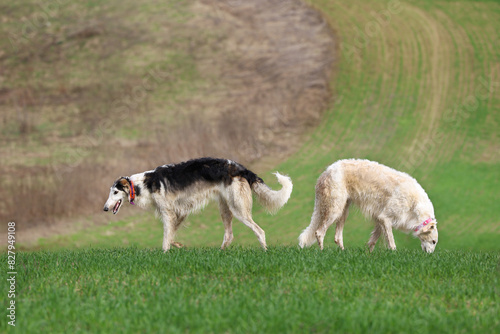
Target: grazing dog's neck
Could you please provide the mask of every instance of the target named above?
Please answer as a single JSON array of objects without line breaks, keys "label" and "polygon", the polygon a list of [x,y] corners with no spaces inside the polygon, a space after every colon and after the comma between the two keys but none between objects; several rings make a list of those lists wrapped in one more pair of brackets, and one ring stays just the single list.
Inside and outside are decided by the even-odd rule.
[{"label": "grazing dog's neck", "polygon": [[423,222],[417,226],[413,229],[415,233],[416,232],[417,232],[422,228],[427,225],[431,222],[435,220],[435,218],[431,217],[430,217]]}]

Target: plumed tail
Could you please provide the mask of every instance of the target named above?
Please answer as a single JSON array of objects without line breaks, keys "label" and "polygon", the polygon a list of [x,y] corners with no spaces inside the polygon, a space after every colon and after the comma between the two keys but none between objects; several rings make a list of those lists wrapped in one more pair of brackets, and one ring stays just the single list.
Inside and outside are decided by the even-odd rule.
[{"label": "plumed tail", "polygon": [[278,182],[282,185],[281,189],[277,191],[270,188],[263,182],[256,182],[252,184],[252,189],[256,194],[259,201],[270,213],[275,213],[287,202],[290,197],[293,187],[292,181],[290,177],[282,175],[277,172],[273,174],[275,174],[278,180]]},{"label": "plumed tail", "polygon": [[320,226],[321,220],[318,214],[319,210],[315,207],[315,209],[312,216],[310,225],[305,229],[303,230],[298,239],[299,239],[299,247],[303,248],[305,247],[309,247],[317,241],[316,234],[316,232]]},{"label": "plumed tail", "polygon": [[301,233],[298,239],[299,239],[299,246],[300,248],[309,247],[317,241],[316,237],[314,227],[309,226]]}]

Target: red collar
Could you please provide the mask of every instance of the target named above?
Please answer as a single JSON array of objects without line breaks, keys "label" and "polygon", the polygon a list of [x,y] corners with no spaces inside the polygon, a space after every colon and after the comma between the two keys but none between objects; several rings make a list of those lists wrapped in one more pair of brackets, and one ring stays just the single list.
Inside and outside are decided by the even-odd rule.
[{"label": "red collar", "polygon": [[128,179],[128,180],[130,184],[130,188],[129,201],[132,205],[136,204],[134,202],[136,196],[135,194],[135,190],[133,182],[131,179]]}]

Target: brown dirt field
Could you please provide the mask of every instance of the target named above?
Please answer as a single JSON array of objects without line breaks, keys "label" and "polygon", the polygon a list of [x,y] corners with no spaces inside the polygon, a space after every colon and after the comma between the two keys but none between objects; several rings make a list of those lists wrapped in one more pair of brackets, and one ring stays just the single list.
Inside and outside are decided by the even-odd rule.
[{"label": "brown dirt field", "polygon": [[[304,132],[316,125],[330,98],[329,84],[336,53],[334,34],[325,19],[316,11],[298,0],[219,1],[201,0],[189,4],[190,15],[174,23],[157,22],[152,16],[151,23],[163,24],[170,36],[145,34],[148,17],[141,21],[124,18],[111,24],[97,15],[78,16],[88,24],[71,26],[65,30],[66,49],[57,49],[56,36],[40,42],[44,46],[42,55],[33,49],[20,50],[17,54],[2,54],[0,64],[9,66],[15,57],[23,57],[26,62],[3,74],[18,84],[0,91],[0,110],[4,111],[1,140],[7,144],[0,153],[7,157],[0,169],[2,176],[0,183],[9,196],[4,197],[0,215],[1,221],[17,221],[19,230],[24,230],[19,241],[30,242],[40,237],[103,221],[98,218],[110,184],[118,176],[153,168],[161,164],[181,161],[199,156],[215,156],[231,158],[246,164],[259,172],[295,151]],[[141,68],[141,59],[161,54],[162,45],[170,44],[177,33],[186,41],[176,46],[190,55],[201,84],[181,92],[179,98],[159,101],[148,97],[128,116],[122,129],[121,122],[111,122],[110,130],[97,135],[93,132],[100,124],[121,117],[109,107],[112,101],[132,90],[138,75],[113,75],[99,87],[91,76],[80,81],[65,81],[60,53],[68,52],[78,58],[77,43],[86,43],[97,55],[89,68],[105,71],[99,63],[103,59],[133,54],[135,61],[129,64]],[[42,85],[29,76],[37,66],[44,66],[50,75]],[[168,85],[175,87],[183,84],[182,74],[171,68]],[[14,121],[25,134],[16,140],[7,136]],[[55,129],[38,135],[34,129],[42,119]],[[130,122],[141,135],[129,138],[117,133],[130,130]],[[28,81],[22,81],[22,72],[27,73]],[[67,110],[74,110],[74,117],[67,114]],[[71,135],[64,134],[65,129],[70,129]],[[36,116],[29,110],[38,110]],[[82,129],[82,123],[91,131]]]}]

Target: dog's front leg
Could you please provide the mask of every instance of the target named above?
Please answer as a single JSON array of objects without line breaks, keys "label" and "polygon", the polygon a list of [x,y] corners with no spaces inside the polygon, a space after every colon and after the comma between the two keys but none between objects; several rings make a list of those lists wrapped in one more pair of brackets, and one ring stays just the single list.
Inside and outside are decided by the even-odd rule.
[{"label": "dog's front leg", "polygon": [[394,238],[392,230],[392,225],[389,219],[381,219],[384,232],[387,241],[388,247],[388,248],[392,250],[396,250],[396,247]]},{"label": "dog's front leg", "polygon": [[225,231],[223,241],[221,247],[221,249],[226,249],[224,248],[230,247],[229,246],[233,240],[232,221],[233,215],[229,208],[228,204],[227,203],[224,199],[220,199],[219,202],[219,207],[221,216],[224,226]]},{"label": "dog's front leg", "polygon": [[175,226],[174,215],[169,212],[162,212],[161,214],[161,218],[163,223],[163,227],[164,231],[162,247],[163,251],[166,252],[170,249],[171,244],[173,241],[175,230]]}]

